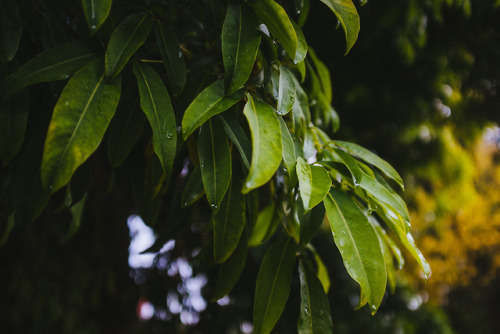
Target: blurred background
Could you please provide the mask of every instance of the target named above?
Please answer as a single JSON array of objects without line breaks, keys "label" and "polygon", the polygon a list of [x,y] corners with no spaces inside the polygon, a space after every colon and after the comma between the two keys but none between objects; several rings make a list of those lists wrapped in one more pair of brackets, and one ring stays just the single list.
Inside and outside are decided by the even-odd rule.
[{"label": "blurred background", "polygon": [[[331,71],[333,90],[333,105],[342,120],[340,130],[333,138],[353,141],[374,151],[392,164],[403,176],[407,189],[404,195],[412,215],[412,232],[416,243],[430,263],[433,275],[425,281],[410,257],[397,279],[397,289],[387,295],[378,313],[372,317],[367,309],[353,310],[358,298],[358,288],[348,276],[328,231],[314,240],[315,247],[324,255],[331,279],[330,299],[335,333],[500,333],[500,322],[497,317],[497,303],[500,298],[500,95],[500,0],[408,0],[390,1],[370,0],[357,8],[361,17],[361,30],[358,41],[348,55],[344,57],[345,43],[342,29],[332,24],[333,15],[321,1],[294,0],[309,3],[309,18],[303,28],[307,40]],[[251,333],[253,291],[257,272],[265,247],[250,254],[240,280],[230,295],[216,302],[208,302],[217,273],[216,268],[204,264],[202,250],[196,247],[208,236],[203,230],[202,217],[190,216],[190,224],[184,224],[172,233],[186,233],[190,236],[177,243],[168,239],[157,240],[155,233],[136,216],[126,216],[125,204],[119,193],[98,193],[94,192],[94,198],[77,234],[68,239],[64,223],[66,211],[19,231],[14,230],[0,251],[1,264],[0,333]],[[298,279],[293,279],[291,295],[283,316],[275,329],[275,333],[294,333],[300,302]],[[156,241],[158,254],[140,254]]]}]

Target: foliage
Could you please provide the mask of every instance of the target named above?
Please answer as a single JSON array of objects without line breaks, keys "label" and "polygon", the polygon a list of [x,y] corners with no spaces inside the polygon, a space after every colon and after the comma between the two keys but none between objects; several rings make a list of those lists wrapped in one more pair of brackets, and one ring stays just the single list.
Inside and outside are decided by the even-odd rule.
[{"label": "foliage", "polygon": [[[35,225],[61,219],[68,225],[60,238],[70,240],[83,223],[105,207],[104,196],[118,198],[128,205],[109,207],[122,217],[136,213],[159,234],[158,242],[148,252],[158,252],[168,239],[185,242],[189,225],[205,232],[195,245],[201,249],[193,260],[211,266],[217,263],[222,271],[213,293],[219,298],[230,292],[240,276],[246,253],[265,251],[256,280],[253,321],[255,333],[269,333],[280,318],[288,298],[293,276],[300,276],[300,292],[303,304],[298,317],[298,331],[304,333],[331,331],[332,326],[326,294],[329,279],[319,254],[311,244],[326,216],[348,274],[359,286],[358,308],[367,305],[374,314],[385,295],[387,281],[394,290],[394,262],[401,244],[416,260],[426,277],[431,270],[411,238],[408,208],[390,183],[403,187],[401,176],[386,162],[362,146],[329,138],[340,126],[332,101],[330,73],[306,41],[301,26],[306,22],[308,2],[286,3],[269,0],[185,2],[121,2],[82,0],[83,9],[62,1],[23,3],[21,8],[13,1],[2,2],[0,10],[14,13],[1,23],[10,29],[2,29],[2,131],[0,144],[2,165],[2,243],[9,243],[9,232],[20,238]],[[344,28],[348,53],[359,35],[359,16],[351,0],[321,1],[330,8]]]}]

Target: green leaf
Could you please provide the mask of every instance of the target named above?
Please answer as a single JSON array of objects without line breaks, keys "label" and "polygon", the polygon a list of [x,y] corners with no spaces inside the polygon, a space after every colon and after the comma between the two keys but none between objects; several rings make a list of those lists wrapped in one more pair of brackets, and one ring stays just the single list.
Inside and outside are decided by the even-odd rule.
[{"label": "green leaf", "polygon": [[27,90],[24,90],[13,95],[5,97],[0,103],[0,159],[5,167],[7,166],[19,151],[23,143],[30,104],[29,106],[29,95]]},{"label": "green leaf", "polygon": [[244,85],[249,77],[255,61],[261,37],[257,29],[258,23],[253,12],[249,11],[246,6],[242,6],[240,1],[234,2],[230,1],[227,8],[227,12],[222,31],[222,50],[225,72],[225,84],[227,95],[231,95]]},{"label": "green leaf", "polygon": [[277,111],[279,115],[284,115],[288,113],[292,108],[295,102],[295,97],[296,93],[295,86],[295,81],[293,75],[286,66],[280,65],[280,70],[278,90],[277,102]]},{"label": "green leaf", "polygon": [[328,219],[331,227],[334,240],[340,252],[349,275],[360,285],[361,292],[359,308],[368,302],[372,313],[376,312],[383,298],[385,292],[387,279],[384,259],[377,234],[366,216],[348,195],[338,189],[332,188],[324,201]]},{"label": "green leaf", "polygon": [[292,20],[290,20],[294,28],[297,38],[297,47],[294,59],[293,59],[295,64],[299,64],[299,63],[303,62],[306,57],[308,50],[308,46],[304,35],[300,27]]},{"label": "green leaf", "polygon": [[271,228],[272,228],[273,218],[275,214],[275,205],[273,201],[269,205],[259,212],[256,223],[253,227],[247,244],[251,247],[256,246],[262,243]]},{"label": "green leaf", "polygon": [[396,270],[394,266],[394,262],[393,257],[390,246],[388,245],[387,240],[390,239],[386,234],[385,230],[380,226],[373,216],[369,216],[369,218],[372,223],[379,238],[381,248],[386,266],[388,282],[389,288],[392,294],[395,292],[396,284]]},{"label": "green leaf", "polygon": [[115,112],[120,96],[121,86],[119,77],[110,83],[105,82],[101,59],[96,59],[88,64],[76,73],[68,82],[55,106],[45,142],[42,164],[42,182],[51,192],[55,192],[67,183],[76,169],[97,149],[103,137],[107,127]]},{"label": "green leaf", "polygon": [[229,145],[222,125],[219,120],[214,118],[206,123],[201,127],[200,133],[198,139],[198,152],[200,160],[201,173],[206,195],[209,203],[213,210],[217,211],[229,186],[231,179],[231,155]]},{"label": "green leaf", "polygon": [[392,179],[398,183],[404,191],[404,184],[402,179],[396,170],[388,163],[375,154],[368,150],[356,144],[349,142],[341,141],[335,140],[337,141],[333,141],[334,144],[344,149],[348,152],[358,157],[368,163],[376,167],[381,171],[388,177]]},{"label": "green leaf", "polygon": [[282,117],[278,117],[280,124],[281,133],[282,139],[282,150],[283,160],[285,164],[288,173],[290,177],[290,185],[294,186],[297,180],[296,175],[296,160],[294,144],[293,140],[286,124]]},{"label": "green leaf", "polygon": [[363,173],[355,158],[352,157],[352,156],[340,149],[333,149],[333,150],[338,156],[351,173],[354,185],[359,185],[363,177]]},{"label": "green leaf", "polygon": [[324,334],[333,332],[333,326],[330,311],[330,307],[327,295],[326,295],[321,283],[316,276],[301,260],[299,264],[300,292],[301,299],[300,314],[298,321],[297,328],[299,334]]},{"label": "green leaf", "polygon": [[70,238],[76,234],[80,227],[84,212],[84,207],[85,209],[87,195],[85,193],[85,196],[79,201],[74,205],[72,206],[70,210],[72,215],[72,219],[70,224],[66,238]]},{"label": "green leaf", "polygon": [[384,207],[388,206],[393,212],[397,214],[398,219],[400,222],[400,227],[408,233],[410,229],[410,219],[408,210],[404,202],[397,194],[390,191],[382,185],[374,178],[365,173],[361,175],[363,175],[359,184],[362,188],[366,190],[376,202]]},{"label": "green leaf", "polygon": [[358,34],[360,29],[360,20],[355,6],[352,0],[320,0],[325,4],[331,9],[339,21],[342,26],[345,33],[346,39],[346,54],[348,53],[358,38]]},{"label": "green leaf", "polygon": [[295,210],[298,219],[300,223],[300,240],[301,244],[306,245],[310,242],[317,232],[321,226],[325,217],[325,209],[323,204],[321,202],[317,205],[310,211],[304,214],[303,204],[299,202],[297,205],[302,210]]},{"label": "green leaf", "polygon": [[72,74],[98,56],[102,53],[95,49],[90,43],[82,41],[77,41],[52,48],[44,51],[30,60],[7,78],[4,89],[6,94],[10,94],[30,85],[37,83],[54,81],[66,79]]},{"label": "green leaf", "polygon": [[240,192],[241,185],[237,184],[233,182],[226,193],[226,194],[219,210],[213,215],[214,235],[214,258],[216,263],[220,263],[226,261],[236,248],[242,233],[245,226],[245,196]]},{"label": "green leaf", "polygon": [[229,258],[225,262],[220,265],[215,288],[210,299],[213,302],[219,300],[230,292],[236,284],[244,269],[247,255],[247,240],[246,233],[242,233],[238,244],[236,248]]},{"label": "green leaf", "polygon": [[176,96],[180,95],[184,88],[186,80],[186,72],[185,63],[180,48],[180,44],[173,30],[165,23],[157,21],[155,25],[155,34],[158,47],[162,57],[163,63],[167,73],[167,78],[173,93]]},{"label": "green leaf", "polygon": [[82,4],[86,20],[90,29],[93,32],[97,31],[107,18],[110,12],[111,7],[112,3],[112,0],[82,0]]},{"label": "green leaf", "polygon": [[298,43],[297,34],[293,25],[291,22],[289,17],[285,10],[277,3],[272,0],[258,0],[250,3],[258,17],[266,26],[274,37],[276,37],[283,46],[290,57],[295,60],[297,52],[297,47]]},{"label": "green leaf", "polygon": [[313,49],[309,48],[309,55],[316,70],[317,75],[319,79],[322,89],[322,91],[327,100],[328,104],[331,103],[332,97],[332,89],[330,73],[328,69],[324,63],[317,57]]},{"label": "green leaf", "polygon": [[13,59],[18,49],[20,42],[22,31],[22,25],[16,0],[2,0],[0,3],[0,40],[2,44],[0,48],[3,52],[3,56],[7,62]]},{"label": "green leaf", "polygon": [[209,86],[202,91],[187,108],[182,119],[182,128],[183,138],[186,140],[192,132],[213,116],[225,111],[238,102],[244,97],[244,90],[239,90],[229,96],[225,96],[223,80],[219,80]]},{"label": "green leaf", "polygon": [[124,67],[130,58],[145,41],[149,34],[152,24],[150,17],[146,14],[142,13],[134,13],[125,18],[115,29],[111,35],[105,56],[105,63],[106,75],[109,79],[115,77]]},{"label": "green leaf", "polygon": [[140,137],[146,120],[144,114],[141,110],[139,104],[139,96],[134,92],[125,90],[123,97],[120,102],[116,113],[110,124],[107,137],[107,148],[108,156],[111,166],[116,167],[122,164],[131,151],[134,145]]},{"label": "green leaf", "polygon": [[282,157],[282,142],[280,124],[273,107],[247,93],[247,101],[243,112],[248,121],[252,136],[252,159],[249,174],[242,189],[243,193],[247,193],[252,190],[261,186],[269,181],[275,173],[281,163]]},{"label": "green leaf", "polygon": [[326,265],[324,263],[319,255],[313,247],[309,244],[309,247],[313,248],[312,249],[313,255],[316,262],[317,268],[316,274],[322,285],[325,292],[326,293],[328,293],[331,284],[330,279]]},{"label": "green leaf", "polygon": [[324,167],[320,166],[309,165],[302,157],[298,157],[297,162],[297,173],[300,189],[300,194],[306,211],[310,210],[322,201],[325,197],[330,189],[332,183],[327,171]]},{"label": "green leaf", "polygon": [[394,211],[387,207],[379,207],[376,212],[396,235],[398,239],[408,251],[416,260],[424,274],[427,279],[431,274],[431,269],[429,264],[421,252],[417,247],[411,234],[408,232],[398,224],[398,219],[397,215]]},{"label": "green leaf", "polygon": [[251,144],[244,131],[242,127],[232,112],[222,114],[219,117],[223,124],[225,129],[226,133],[229,137],[238,150],[242,158],[243,162],[248,169],[250,168],[251,154]]},{"label": "green leaf", "polygon": [[286,238],[275,242],[267,251],[264,257],[257,277],[253,314],[254,334],[269,334],[283,312],[289,294],[293,269],[294,267],[296,247],[292,239]]},{"label": "green leaf", "polygon": [[175,115],[171,104],[169,95],[162,80],[158,75],[150,66],[140,63],[135,63],[133,69],[135,75],[137,79],[140,95],[140,103],[143,111],[148,119],[153,131],[153,146],[167,178],[170,176],[176,152],[177,137]]},{"label": "green leaf", "polygon": [[181,199],[181,207],[187,207],[191,205],[202,197],[205,192],[204,190],[200,166],[196,166],[190,175],[183,192]]}]

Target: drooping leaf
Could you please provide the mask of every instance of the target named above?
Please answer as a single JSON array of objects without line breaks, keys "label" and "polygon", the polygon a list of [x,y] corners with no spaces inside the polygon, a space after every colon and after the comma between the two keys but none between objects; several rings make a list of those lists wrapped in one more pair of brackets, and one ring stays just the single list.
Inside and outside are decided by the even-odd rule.
[{"label": "drooping leaf", "polygon": [[279,115],[284,115],[288,113],[292,108],[295,102],[296,89],[295,88],[295,81],[292,74],[286,66],[281,65],[280,70],[277,101],[277,111]]},{"label": "drooping leaf", "polygon": [[190,175],[183,192],[181,200],[181,206],[186,207],[191,205],[195,202],[202,197],[205,192],[202,179],[200,166],[196,166]]},{"label": "drooping leaf", "polygon": [[80,70],[69,80],[56,104],[46,138],[42,163],[42,183],[52,192],[56,191],[67,183],[78,166],[82,164],[95,150],[101,142],[108,125],[115,112],[120,96],[121,85],[119,77],[108,84],[104,76],[102,65],[102,59],[95,59]]},{"label": "drooping leaf", "polygon": [[77,41],[55,47],[44,51],[30,60],[7,78],[4,89],[6,94],[13,93],[25,87],[37,83],[54,81],[66,79],[76,71],[85,65],[94,58],[98,57],[101,53],[90,43],[82,41]]},{"label": "drooping leaf", "polygon": [[140,104],[143,111],[148,119],[153,131],[153,147],[160,161],[166,177],[170,175],[176,152],[177,137],[175,115],[171,104],[169,95],[162,80],[158,75],[150,66],[140,63],[135,63],[133,69],[135,75],[137,79],[140,93]]},{"label": "drooping leaf", "polygon": [[348,152],[358,157],[368,163],[376,167],[381,171],[388,177],[392,179],[398,183],[404,191],[404,184],[402,179],[395,169],[388,163],[375,154],[368,150],[356,144],[349,142],[341,141],[335,140],[337,141],[333,141],[334,144],[344,149]]},{"label": "drooping leaf", "polygon": [[258,273],[256,285],[253,315],[254,334],[266,334],[270,333],[282,313],[289,295],[292,273],[294,267],[296,246],[291,238],[286,238],[276,242],[267,250]]},{"label": "drooping leaf", "polygon": [[295,64],[300,64],[306,57],[308,50],[308,46],[304,35],[303,34],[302,30],[299,25],[297,25],[293,20],[289,20],[294,28],[297,38],[297,47],[294,59],[293,60]]},{"label": "drooping leaf", "polygon": [[[314,258],[317,266],[316,275],[320,281],[322,285],[325,292],[326,293],[328,293],[331,283],[327,268],[326,266],[319,255],[313,247],[312,249]],[[309,243],[308,247],[312,247]]]},{"label": "drooping leaf", "polygon": [[218,115],[224,126],[226,133],[229,137],[240,153],[243,161],[248,170],[250,168],[251,154],[251,144],[244,131],[234,114],[230,112],[223,115]]},{"label": "drooping leaf", "polygon": [[352,156],[340,149],[334,149],[332,150],[336,153],[343,163],[348,169],[352,176],[353,182],[355,185],[359,185],[360,182],[363,177],[363,173],[355,158],[352,157]]},{"label": "drooping leaf", "polygon": [[357,39],[360,28],[360,20],[355,6],[352,0],[320,0],[325,4],[332,10],[335,15],[342,26],[345,33],[346,39],[346,54],[348,53],[356,41]]},{"label": "drooping leaf", "polygon": [[76,234],[80,227],[84,212],[84,210],[86,202],[86,195],[81,199],[76,203],[76,204],[72,206],[70,210],[72,215],[72,219],[68,230],[67,238],[70,238]]},{"label": "drooping leaf", "polygon": [[22,145],[24,140],[25,131],[29,109],[29,95],[27,90],[24,90],[0,100],[0,159],[4,166],[8,165],[12,159],[16,156]]},{"label": "drooping leaf", "polygon": [[306,211],[310,210],[322,201],[325,197],[330,189],[332,183],[327,171],[324,167],[320,166],[309,165],[302,157],[298,157],[297,162],[297,173],[300,189],[300,194]]},{"label": "drooping leaf", "polygon": [[304,210],[301,201],[296,205],[303,210],[297,210],[297,215],[300,222],[300,240],[301,244],[306,245],[309,243],[316,234],[322,224],[325,217],[325,207],[321,202],[317,205],[310,211],[304,214]]},{"label": "drooping leaf", "polygon": [[233,288],[241,275],[245,266],[247,251],[247,240],[246,233],[242,233],[237,247],[228,259],[220,265],[215,288],[210,299],[212,301],[216,301],[227,295]]},{"label": "drooping leaf", "polygon": [[112,0],[82,0],[83,9],[87,23],[92,32],[97,31],[107,18],[110,12],[111,7],[112,3]]},{"label": "drooping leaf", "polygon": [[157,44],[163,60],[163,64],[167,73],[167,79],[174,95],[177,96],[181,94],[184,88],[186,80],[186,75],[185,62],[180,49],[180,44],[174,31],[166,24],[158,20],[155,25],[155,33]]},{"label": "drooping leaf", "polygon": [[330,73],[328,69],[324,63],[318,58],[313,50],[309,48],[308,52],[314,66],[320,82],[324,96],[325,96],[328,103],[331,103],[332,97],[332,87],[331,82]]},{"label": "drooping leaf", "polygon": [[105,63],[106,75],[109,79],[115,77],[125,66],[130,58],[145,41],[149,34],[152,25],[152,21],[148,14],[138,12],[130,15],[123,20],[115,29],[111,35],[105,56]]},{"label": "drooping leaf", "polygon": [[394,265],[394,261],[390,246],[388,245],[387,240],[388,238],[385,231],[378,223],[373,216],[369,216],[369,218],[372,223],[379,238],[380,243],[386,266],[388,282],[389,290],[390,288],[391,293],[395,293],[396,283],[396,270]]},{"label": "drooping leaf", "polygon": [[239,90],[229,96],[225,96],[223,80],[219,80],[209,86],[200,93],[188,107],[185,112],[182,121],[182,128],[183,138],[186,140],[193,131],[204,123],[213,116],[218,114],[228,109],[242,99],[244,95],[244,90]]},{"label": "drooping leaf", "polygon": [[290,57],[295,61],[297,50],[298,41],[297,39],[297,35],[288,15],[284,9],[279,4],[272,0],[258,0],[250,3],[261,22],[265,24],[269,31],[283,46]]},{"label": "drooping leaf", "polygon": [[378,237],[373,227],[365,215],[349,196],[340,190],[333,188],[325,198],[324,203],[335,243],[339,249],[348,273],[360,286],[361,290],[360,296],[359,308],[368,302],[372,313],[376,312],[383,298],[385,292],[387,279],[385,264]]},{"label": "drooping leaf", "polygon": [[262,243],[271,228],[273,222],[273,218],[275,213],[275,205],[273,201],[265,208],[259,212],[256,222],[251,231],[251,233],[247,244],[251,247],[256,246]]},{"label": "drooping leaf", "polygon": [[314,273],[301,260],[299,264],[300,292],[301,299],[300,314],[298,321],[297,328],[299,334],[321,334],[332,333],[333,327],[330,311],[330,307],[327,295],[326,295],[321,283]]},{"label": "drooping leaf", "polygon": [[0,4],[0,23],[1,27],[0,32],[0,40],[2,44],[0,48],[3,52],[3,56],[7,62],[13,59],[18,49],[20,42],[22,31],[22,23],[19,14],[18,5],[16,0],[2,0]]},{"label": "drooping leaf", "polygon": [[297,180],[296,171],[296,158],[294,144],[293,140],[286,124],[282,117],[278,117],[279,121],[280,121],[280,125],[282,140],[283,160],[290,178],[290,185],[294,186]]},{"label": "drooping leaf", "polygon": [[241,185],[233,181],[226,194],[217,213],[213,215],[214,233],[214,258],[216,263],[220,263],[226,261],[236,248],[240,239],[242,233],[245,226],[245,196],[240,192]]},{"label": "drooping leaf", "polygon": [[118,106],[117,111],[110,124],[107,137],[107,148],[108,156],[111,166],[116,167],[123,163],[142,133],[142,132],[146,118],[140,108],[140,100],[138,95],[126,90]]},{"label": "drooping leaf", "polygon": [[231,154],[227,138],[222,123],[215,118],[210,120],[201,127],[200,133],[198,139],[198,151],[200,162],[201,173],[206,195],[209,203],[213,210],[217,211],[229,186],[231,179]]},{"label": "drooping leaf", "polygon": [[242,190],[244,194],[261,186],[269,181],[277,170],[282,159],[282,143],[280,125],[274,109],[268,104],[247,93],[247,101],[243,112],[248,121],[252,136],[252,158],[250,170]]},{"label": "drooping leaf", "polygon": [[364,189],[370,194],[373,200],[381,205],[385,207],[389,206],[392,211],[397,214],[400,224],[401,228],[407,232],[409,232],[410,228],[410,219],[408,210],[403,200],[395,193],[390,192],[389,190],[379,183],[376,179],[365,173],[361,174],[363,175],[359,184]]},{"label": "drooping leaf", "polygon": [[239,0],[236,2],[230,1],[227,8],[227,12],[222,31],[222,50],[225,72],[225,86],[227,95],[231,95],[244,85],[249,77],[257,55],[258,47],[260,43],[260,35],[257,29],[258,23],[256,18],[253,12],[248,10],[246,6],[242,6]]}]

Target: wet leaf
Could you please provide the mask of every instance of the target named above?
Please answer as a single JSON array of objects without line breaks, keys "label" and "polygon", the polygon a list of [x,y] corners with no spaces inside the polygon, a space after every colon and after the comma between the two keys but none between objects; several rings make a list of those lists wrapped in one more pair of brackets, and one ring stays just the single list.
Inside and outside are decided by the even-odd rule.
[{"label": "wet leaf", "polygon": [[339,21],[342,26],[345,33],[346,39],[346,55],[355,43],[357,39],[360,28],[360,20],[355,6],[352,0],[320,0],[325,4],[331,9]]},{"label": "wet leaf", "polygon": [[107,18],[110,12],[111,7],[112,3],[112,0],[82,0],[82,4],[86,20],[88,25],[92,32],[97,31]]},{"label": "wet leaf", "polygon": [[306,211],[310,210],[322,201],[325,197],[330,189],[332,183],[327,171],[324,167],[320,166],[309,165],[302,157],[298,157],[297,162],[297,173],[300,189],[300,194]]}]

